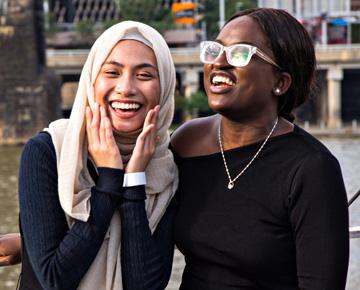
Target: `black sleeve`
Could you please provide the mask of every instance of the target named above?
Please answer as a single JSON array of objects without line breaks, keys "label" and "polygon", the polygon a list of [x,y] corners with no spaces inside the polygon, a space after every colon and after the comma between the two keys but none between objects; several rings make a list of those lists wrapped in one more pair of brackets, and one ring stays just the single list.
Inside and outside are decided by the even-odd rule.
[{"label": "black sleeve", "polygon": [[[118,198],[104,192],[102,187],[95,186],[91,190],[91,205],[90,216],[87,222],[75,221],[73,226],[69,229],[66,219],[58,198],[56,161],[54,147],[48,137],[35,137],[26,144],[21,157],[19,177],[19,190],[20,216],[24,242],[33,269],[40,283],[44,289],[76,289],[78,285],[94,259],[102,243],[114,212],[118,205]],[[112,180],[116,176],[122,186],[124,171],[112,169],[99,169],[99,180],[105,185],[107,180]],[[118,185],[114,187],[114,191],[118,190]]]},{"label": "black sleeve", "polygon": [[299,282],[299,289],[314,290],[344,290],[345,288],[348,265],[349,249],[348,217],[347,198],[340,167],[337,161],[330,153],[319,152],[310,156],[303,161],[296,174],[292,187],[290,198],[290,218],[294,233],[296,246],[297,271]]},{"label": "black sleeve", "polygon": [[174,250],[173,231],[173,223],[177,207],[176,195],[171,202],[152,236],[145,209],[145,191],[144,186],[126,187],[125,189],[122,202],[120,205],[120,211],[122,224],[121,231],[121,245],[122,243],[121,255],[123,286],[125,290],[158,290],[165,289],[170,277]]}]

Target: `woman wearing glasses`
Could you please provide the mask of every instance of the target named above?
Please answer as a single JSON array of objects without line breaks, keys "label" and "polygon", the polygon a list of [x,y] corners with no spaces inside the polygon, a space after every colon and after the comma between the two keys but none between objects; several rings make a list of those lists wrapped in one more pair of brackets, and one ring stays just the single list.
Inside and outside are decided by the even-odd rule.
[{"label": "woman wearing glasses", "polygon": [[228,290],[233,289],[269,289],[278,290],[313,289],[344,290],[348,264],[348,217],[346,197],[341,171],[337,160],[320,142],[293,123],[292,111],[309,97],[313,84],[315,65],[314,47],[308,34],[297,20],[284,11],[272,9],[243,10],[229,19],[215,40],[201,43],[201,59],[204,64],[204,83],[210,107],[217,115],[190,121],[175,132],[172,138],[173,151],[178,155],[180,204],[175,221],[175,240],[179,250],[185,255],[186,265],[183,275],[181,290],[200,289]]}]

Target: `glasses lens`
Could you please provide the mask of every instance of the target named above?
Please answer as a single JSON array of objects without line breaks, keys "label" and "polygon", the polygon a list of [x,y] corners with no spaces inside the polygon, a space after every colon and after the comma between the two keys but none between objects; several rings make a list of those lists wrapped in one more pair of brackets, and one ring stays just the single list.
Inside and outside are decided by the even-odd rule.
[{"label": "glasses lens", "polygon": [[207,63],[213,63],[215,60],[219,55],[221,53],[222,47],[221,45],[215,42],[203,42],[201,46],[201,50],[200,57],[202,62]]},{"label": "glasses lens", "polygon": [[251,57],[251,54],[250,47],[241,45],[235,45],[231,47],[229,53],[230,62],[231,65],[240,67],[245,66],[247,65]]}]

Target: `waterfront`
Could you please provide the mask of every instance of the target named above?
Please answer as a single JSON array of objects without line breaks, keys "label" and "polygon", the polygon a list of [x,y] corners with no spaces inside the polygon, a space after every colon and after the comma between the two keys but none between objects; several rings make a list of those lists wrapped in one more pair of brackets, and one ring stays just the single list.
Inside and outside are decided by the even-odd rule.
[{"label": "waterfront", "polygon": [[[18,167],[18,161],[21,147],[9,146],[0,147],[0,217],[1,221],[0,226],[0,233],[4,233],[18,231],[17,175]],[[360,187],[360,138],[323,138],[322,140],[339,160],[343,171],[346,188],[350,198]],[[353,239],[350,243],[351,249],[348,281],[346,290],[357,290],[360,283],[360,239]],[[0,290],[11,290],[15,289],[20,266],[14,266],[12,267],[0,267]],[[176,255],[174,260],[173,275],[172,280],[169,284],[167,290],[177,290],[183,267],[183,260],[180,255]],[[350,208],[350,226],[360,226],[360,197]]]}]

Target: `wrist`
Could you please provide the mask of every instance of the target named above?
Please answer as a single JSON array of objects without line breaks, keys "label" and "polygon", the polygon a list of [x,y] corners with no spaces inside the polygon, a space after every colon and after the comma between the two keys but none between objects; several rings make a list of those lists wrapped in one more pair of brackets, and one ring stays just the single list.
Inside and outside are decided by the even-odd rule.
[{"label": "wrist", "polygon": [[142,185],[146,185],[146,175],[144,171],[140,172],[133,172],[125,173],[124,177],[123,186],[126,187],[130,187]]},{"label": "wrist", "polygon": [[106,167],[98,167],[98,177],[96,185],[99,191],[112,194],[119,195],[120,195],[123,187],[124,173],[123,169],[118,169]]}]

